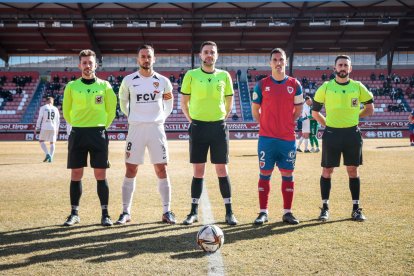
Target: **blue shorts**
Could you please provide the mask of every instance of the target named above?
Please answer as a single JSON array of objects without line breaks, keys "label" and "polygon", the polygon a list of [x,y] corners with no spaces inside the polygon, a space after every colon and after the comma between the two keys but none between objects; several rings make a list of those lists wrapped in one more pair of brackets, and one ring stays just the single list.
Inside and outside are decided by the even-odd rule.
[{"label": "blue shorts", "polygon": [[296,145],[295,141],[287,141],[279,139],[260,136],[258,142],[258,148],[259,166],[260,170],[273,170],[275,165],[282,171],[293,171],[295,166],[296,154]]},{"label": "blue shorts", "polygon": [[409,129],[410,133],[414,133],[414,124],[409,124]]}]

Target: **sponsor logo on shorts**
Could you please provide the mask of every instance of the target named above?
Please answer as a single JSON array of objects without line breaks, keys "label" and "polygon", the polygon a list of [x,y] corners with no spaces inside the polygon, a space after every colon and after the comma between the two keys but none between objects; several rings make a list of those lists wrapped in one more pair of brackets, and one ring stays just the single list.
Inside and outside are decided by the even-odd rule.
[{"label": "sponsor logo on shorts", "polygon": [[95,104],[102,104],[103,103],[103,99],[102,95],[97,95],[95,98]]},{"label": "sponsor logo on shorts", "polygon": [[260,161],[259,164],[260,168],[263,168],[265,166],[265,162],[264,161]]},{"label": "sponsor logo on shorts", "polygon": [[296,152],[294,151],[290,151],[288,154],[289,158],[293,159],[294,157],[295,159]]},{"label": "sponsor logo on shorts", "polygon": [[128,159],[129,159],[130,155],[130,152],[126,151],[128,152],[125,152],[125,158]]}]

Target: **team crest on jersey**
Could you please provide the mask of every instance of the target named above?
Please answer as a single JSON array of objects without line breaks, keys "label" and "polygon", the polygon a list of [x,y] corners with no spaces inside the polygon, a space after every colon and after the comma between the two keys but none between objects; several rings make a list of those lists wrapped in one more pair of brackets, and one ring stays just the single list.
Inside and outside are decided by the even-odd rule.
[{"label": "team crest on jersey", "polygon": [[358,107],[358,99],[356,98],[352,98],[351,101],[351,106],[354,107]]},{"label": "team crest on jersey", "polygon": [[289,94],[292,94],[294,92],[294,88],[290,86],[287,86],[287,90]]},{"label": "team crest on jersey", "polygon": [[265,92],[269,92],[270,91],[270,87],[266,86],[265,88]]},{"label": "team crest on jersey", "polygon": [[102,104],[103,102],[103,97],[101,95],[97,95],[95,98],[95,104]]},{"label": "team crest on jersey", "polygon": [[159,82],[153,82],[153,85],[155,89],[158,89],[159,85]]}]

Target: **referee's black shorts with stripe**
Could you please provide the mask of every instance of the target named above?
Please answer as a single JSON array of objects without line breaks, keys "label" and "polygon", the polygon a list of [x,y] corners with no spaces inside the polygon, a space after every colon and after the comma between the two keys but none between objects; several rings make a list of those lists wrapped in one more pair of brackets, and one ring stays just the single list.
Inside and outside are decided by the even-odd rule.
[{"label": "referee's black shorts with stripe", "polygon": [[340,167],[340,163],[341,153],[343,156],[343,164],[346,166],[357,166],[362,165],[362,151],[363,141],[360,130],[357,126],[346,128],[338,128],[326,127],[323,134],[322,139],[322,159],[321,166],[327,168],[336,167]]},{"label": "referee's black shorts with stripe", "polygon": [[68,157],[67,168],[72,169],[87,167],[87,160],[88,152],[90,155],[90,164],[92,168],[109,168],[108,153],[108,147],[109,141],[107,133],[104,127],[73,127],[70,134],[68,144]]},{"label": "referee's black shorts with stripe", "polygon": [[193,120],[190,125],[189,132],[190,158],[190,163],[206,163],[208,151],[210,148],[210,159],[213,164],[228,164],[229,142],[229,132],[226,123],[223,121],[208,122]]}]

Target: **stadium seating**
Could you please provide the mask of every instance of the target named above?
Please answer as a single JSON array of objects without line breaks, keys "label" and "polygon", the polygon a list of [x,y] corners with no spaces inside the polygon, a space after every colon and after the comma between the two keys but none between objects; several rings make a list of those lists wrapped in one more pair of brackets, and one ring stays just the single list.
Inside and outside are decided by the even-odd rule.
[{"label": "stadium seating", "polygon": [[[7,101],[3,99],[0,100],[0,123],[18,123],[21,121],[22,117],[25,112],[28,105],[31,100],[39,82],[39,73],[30,71],[30,72],[23,71],[21,72],[0,72],[0,76],[5,76],[7,79],[2,88],[4,90],[11,91],[13,95],[12,97],[13,101]],[[21,95],[15,92],[18,86],[13,82],[13,78],[19,76],[27,76],[31,78],[31,82],[26,83],[23,87],[21,85],[22,91]]]}]

